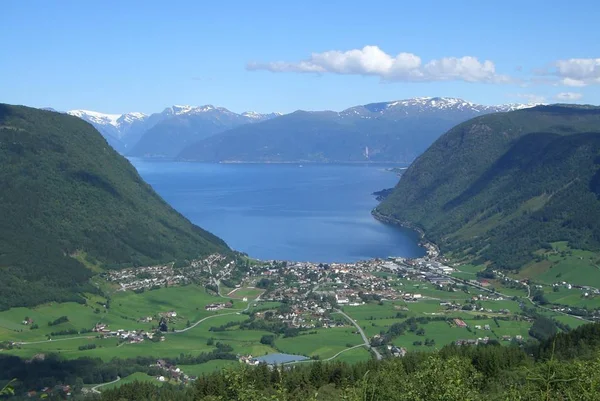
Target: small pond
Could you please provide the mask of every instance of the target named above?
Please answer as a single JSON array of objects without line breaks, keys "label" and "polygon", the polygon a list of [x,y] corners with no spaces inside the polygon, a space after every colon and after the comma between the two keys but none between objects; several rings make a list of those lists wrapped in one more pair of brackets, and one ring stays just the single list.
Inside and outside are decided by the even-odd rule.
[{"label": "small pond", "polygon": [[269,364],[280,364],[292,362],[305,360],[310,358],[301,355],[297,355],[278,353],[269,354],[261,357],[256,357],[256,359],[262,362]]}]

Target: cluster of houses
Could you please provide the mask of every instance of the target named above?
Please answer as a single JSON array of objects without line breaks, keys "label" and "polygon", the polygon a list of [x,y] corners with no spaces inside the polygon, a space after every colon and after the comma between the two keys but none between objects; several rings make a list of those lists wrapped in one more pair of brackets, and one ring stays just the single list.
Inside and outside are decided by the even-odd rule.
[{"label": "cluster of houses", "polygon": [[69,385],[64,385],[60,384],[53,387],[42,387],[39,391],[31,390],[26,393],[26,397],[31,398],[47,398],[53,395],[58,395],[59,397],[64,396],[72,396],[72,387]]},{"label": "cluster of houses", "polygon": [[255,366],[260,364],[260,361],[251,355],[240,355],[238,359],[240,363],[243,363],[251,366]]},{"label": "cluster of houses", "polygon": [[[460,339],[455,341],[455,344],[460,346],[465,345],[470,345],[487,344],[490,340],[490,338],[486,336],[486,337],[474,339]],[[512,336],[508,335],[504,335],[500,338],[504,341],[508,342],[510,341],[523,342],[523,336],[521,335]]]},{"label": "cluster of houses", "polygon": [[232,307],[232,304],[230,303],[210,303],[212,304],[208,304],[205,306],[205,310],[210,311],[214,311]]},{"label": "cluster of houses", "polygon": [[406,355],[407,351],[407,349],[403,347],[399,347],[392,345],[387,345],[387,348],[394,357],[403,357]]},{"label": "cluster of houses", "polygon": [[[120,339],[120,340],[135,344],[136,343],[142,343],[145,339],[152,340],[155,334],[151,332],[143,330],[125,330],[121,329],[115,330],[110,330],[107,325],[102,323],[98,323],[92,330],[93,332],[97,332],[103,337],[115,337]],[[164,341],[166,337],[161,337],[159,341]]]},{"label": "cluster of houses", "polygon": [[256,313],[255,317],[260,318],[264,318],[267,313],[272,313],[271,318],[276,319],[281,322],[292,328],[310,329],[318,327],[328,328],[339,327],[344,327],[346,324],[341,321],[337,321],[330,318],[327,313],[333,306],[326,301],[304,300],[293,304],[288,312],[275,311],[275,313],[269,311]]},{"label": "cluster of houses", "polygon": [[455,341],[455,344],[459,346],[468,345],[473,345],[486,344],[490,341],[489,337],[482,337],[484,338],[470,339],[460,339]]},{"label": "cluster of houses", "polygon": [[164,360],[160,359],[154,364],[150,365],[151,367],[156,366],[162,370],[162,374],[155,377],[159,382],[174,381],[184,383],[195,380],[197,376],[190,376],[184,373],[179,367]]},{"label": "cluster of houses", "polygon": [[227,262],[227,257],[219,254],[212,254],[204,259],[194,260],[187,266],[179,267],[175,267],[174,263],[164,265],[139,267],[121,270],[115,270],[103,274],[103,277],[109,281],[119,284],[121,291],[134,290],[143,290],[167,286],[184,285],[192,282],[203,282],[207,285],[210,281],[206,277],[205,272],[214,273],[216,277],[223,270],[222,265],[231,270],[234,264],[232,261]]}]

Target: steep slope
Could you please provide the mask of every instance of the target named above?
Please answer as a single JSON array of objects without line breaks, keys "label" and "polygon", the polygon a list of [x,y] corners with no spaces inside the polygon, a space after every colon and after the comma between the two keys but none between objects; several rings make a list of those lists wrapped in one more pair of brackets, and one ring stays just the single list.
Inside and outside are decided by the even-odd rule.
[{"label": "steep slope", "polygon": [[262,114],[250,112],[238,114],[221,107],[215,107],[211,105],[199,106],[201,107],[185,106],[174,106],[166,109],[160,114],[163,118],[146,131],[137,144],[127,154],[132,156],[147,157],[174,157],[189,144],[215,134],[241,125],[263,121],[278,114]]},{"label": "steep slope", "polygon": [[107,267],[133,266],[201,256],[214,252],[227,252],[228,248],[222,240],[192,224],[169,206],[144,182],[130,163],[115,152],[91,125],[78,118],[63,114],[18,106],[0,105],[0,240],[0,309],[17,305],[32,305],[48,301],[60,301],[78,298],[77,291],[84,289],[91,272],[72,256],[84,252],[90,261],[96,261]]},{"label": "steep slope", "polygon": [[355,107],[339,112],[310,112],[300,111],[257,124],[243,126],[206,138],[188,147],[179,155],[181,159],[203,161],[306,161],[311,162],[354,161],[391,161],[404,162],[413,160],[444,132],[459,123],[478,115],[518,108],[523,105],[491,106],[476,105],[456,98],[417,98],[401,101],[369,104]]},{"label": "steep slope", "polygon": [[480,261],[492,261],[499,267],[515,269],[532,259],[531,253],[554,241],[568,240],[576,248],[600,250],[600,172],[600,108],[588,106],[568,106],[556,105],[482,116],[459,125],[440,138],[409,167],[392,193],[374,212],[379,216],[418,226],[445,251],[461,252],[480,257]]}]

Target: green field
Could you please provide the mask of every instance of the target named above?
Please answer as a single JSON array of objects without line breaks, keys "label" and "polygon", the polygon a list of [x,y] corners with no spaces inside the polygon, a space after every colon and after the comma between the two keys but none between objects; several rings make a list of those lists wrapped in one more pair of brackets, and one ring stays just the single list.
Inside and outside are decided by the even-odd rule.
[{"label": "green field", "polygon": [[155,377],[147,375],[146,373],[136,372],[114,383],[108,384],[99,388],[98,390],[101,391],[112,389],[128,383],[136,382],[148,382],[154,384],[158,386],[162,385],[162,382],[158,381]]},{"label": "green field", "polygon": [[[205,311],[204,305],[215,302],[223,302],[223,298],[213,296],[207,293],[204,288],[193,285],[179,287],[163,288],[138,294],[130,291],[126,292],[118,292],[113,295],[109,310],[99,304],[106,304],[106,300],[97,296],[89,298],[87,304],[83,305],[75,303],[46,304],[33,308],[14,308],[0,312],[0,341],[38,341],[45,340],[50,333],[66,330],[92,329],[96,323],[104,323],[112,330],[122,329],[129,330],[140,329],[149,330],[158,324],[158,313],[173,311],[177,312],[177,318],[168,326],[178,329],[186,328],[187,321],[193,323],[203,318],[217,314],[232,313],[232,309],[217,311]],[[54,326],[48,326],[48,322],[56,319],[62,316],[67,316],[70,321]],[[27,317],[33,319],[34,324],[38,324],[39,328],[34,331],[21,323]],[[149,316],[155,317],[152,323],[142,323],[137,320]],[[241,310],[246,307],[247,303],[238,302],[235,309]]]},{"label": "green field", "polygon": [[179,365],[178,367],[186,374],[190,376],[198,376],[227,368],[235,367],[241,364],[237,361],[223,360],[213,360],[202,364],[192,365]]},{"label": "green field", "polygon": [[548,258],[539,262],[528,265],[519,273],[519,277],[526,278],[532,278],[537,282],[549,285],[558,282],[564,281],[574,285],[585,285],[600,288],[600,267],[598,263],[598,254],[592,252],[574,249],[569,248],[565,242],[552,244],[556,251],[551,251],[543,254]]},{"label": "green field", "polygon": [[463,265],[457,266],[456,269],[457,271],[471,273],[473,277],[477,272],[483,271],[485,268],[485,266],[480,265],[464,264]]},{"label": "green field", "polygon": [[250,301],[255,299],[265,291],[261,289],[246,287],[242,287],[231,292],[226,296],[236,299],[241,299],[246,298]]},{"label": "green field", "polygon": [[353,327],[337,328],[319,329],[316,334],[305,334],[295,337],[281,338],[277,339],[275,343],[277,348],[284,353],[309,356],[317,356],[321,359],[326,359],[347,348],[347,345],[353,346],[363,343],[362,339],[359,334],[352,334],[357,330]]},{"label": "green field", "polygon": [[340,361],[350,363],[361,362],[366,361],[371,359],[371,355],[368,350],[364,347],[359,347],[344,352],[335,358],[336,361]]},{"label": "green field", "polygon": [[[113,295],[110,309],[105,309],[100,313],[95,313],[95,303],[98,298],[90,298],[88,305],[69,303],[40,306],[36,308],[14,308],[0,313],[0,340],[18,341],[22,342],[21,346],[7,352],[27,358],[39,353],[55,352],[67,358],[96,357],[106,360],[116,357],[123,358],[140,356],[175,357],[181,354],[195,354],[212,351],[215,347],[206,345],[209,338],[229,344],[234,348],[234,352],[257,355],[263,355],[276,350],[260,343],[260,338],[269,332],[240,330],[236,326],[224,331],[209,331],[212,326],[218,327],[229,322],[241,322],[249,317],[238,312],[249,304],[241,301],[235,301],[234,308],[215,311],[205,311],[204,305],[214,302],[223,302],[223,298],[210,295],[203,288],[191,285],[182,287],[163,288],[138,294],[131,292],[120,292]],[[157,317],[150,323],[140,323],[138,319],[147,316],[155,316],[166,311],[177,311],[177,317],[169,324],[169,328],[184,329],[189,321],[191,325],[203,319],[198,325],[182,333],[166,333],[165,341],[154,343],[147,340],[139,344],[120,343],[117,338],[111,337],[99,339],[96,333],[75,334],[60,336],[53,336],[50,341],[46,335],[52,331],[89,329],[99,322],[106,323],[111,330],[123,329],[127,330],[138,329],[150,330],[159,323]],[[40,329],[31,330],[20,322],[27,316],[40,324]],[[48,326],[48,322],[61,316],[67,316],[70,321],[53,326]],[[77,347],[91,343],[96,344],[95,349],[81,351]],[[256,308],[264,307],[259,302]],[[268,306],[279,306],[277,302]]]}]

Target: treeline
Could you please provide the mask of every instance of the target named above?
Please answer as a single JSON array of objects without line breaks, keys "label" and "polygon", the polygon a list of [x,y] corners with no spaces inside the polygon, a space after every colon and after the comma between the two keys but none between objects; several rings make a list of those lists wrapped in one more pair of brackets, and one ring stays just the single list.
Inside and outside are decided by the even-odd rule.
[{"label": "treeline", "polygon": [[180,389],[169,386],[159,388],[149,383],[134,383],[121,386],[117,389],[103,391],[102,401],[141,400],[172,400],[217,401],[236,400],[327,401],[331,400],[364,401],[430,401],[500,401],[513,400],[530,401],[597,400],[600,389],[600,324],[593,324],[553,337],[541,344],[522,347],[493,345],[465,346],[449,345],[434,353],[409,352],[405,357],[378,361],[374,360],[350,365],[338,362],[325,363],[317,361],[284,369],[270,369],[264,364],[254,368],[242,367],[201,376],[192,386]]}]

